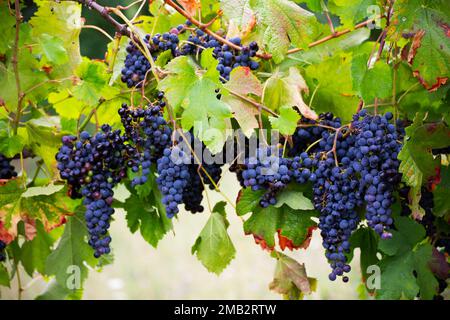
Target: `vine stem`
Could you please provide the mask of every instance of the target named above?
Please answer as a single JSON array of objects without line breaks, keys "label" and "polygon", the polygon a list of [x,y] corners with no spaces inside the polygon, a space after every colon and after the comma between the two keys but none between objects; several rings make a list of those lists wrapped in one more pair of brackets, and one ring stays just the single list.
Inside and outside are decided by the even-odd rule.
[{"label": "vine stem", "polygon": [[130,36],[130,30],[128,29],[126,24],[121,24],[110,15],[110,9],[99,4],[93,0],[77,0],[80,4],[84,5],[91,9],[96,11],[108,22],[114,26],[117,31],[124,35]]},{"label": "vine stem", "polygon": [[20,76],[18,68],[18,48],[19,44],[20,24],[22,20],[22,16],[20,10],[20,0],[15,0],[15,21],[16,19],[15,26],[15,38],[13,50],[12,58],[11,62],[14,70],[16,86],[17,94],[18,101],[16,114],[15,116],[13,130],[16,136],[19,125],[22,111],[22,106],[24,95],[21,91]]}]

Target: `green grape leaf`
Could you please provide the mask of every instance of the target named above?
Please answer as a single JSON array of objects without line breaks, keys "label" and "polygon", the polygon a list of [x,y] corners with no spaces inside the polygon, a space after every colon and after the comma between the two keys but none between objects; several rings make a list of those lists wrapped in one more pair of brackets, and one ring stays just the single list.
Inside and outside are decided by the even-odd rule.
[{"label": "green grape leaf", "polygon": [[272,126],[272,129],[278,130],[282,135],[290,135],[294,133],[297,127],[297,123],[300,119],[300,115],[290,106],[280,107],[280,113],[279,117],[275,117],[269,116],[269,120]]},{"label": "green grape leaf", "polygon": [[227,232],[228,224],[224,210],[225,202],[219,202],[213,209],[211,215],[192,248],[192,254],[196,254],[197,257],[208,270],[208,271],[219,274],[224,270],[235,257],[236,250]]},{"label": "green grape leaf", "polygon": [[321,45],[317,46],[288,55],[290,56],[280,65],[290,65],[293,63],[297,64],[299,63],[314,64],[322,62],[335,55],[341,54],[355,48],[359,51],[365,45],[363,44],[370,36],[370,30],[366,28],[361,28],[338,38],[332,39]]},{"label": "green grape leaf", "polygon": [[373,14],[369,12],[370,6],[378,5],[376,0],[350,0],[352,1],[344,0],[332,0],[328,2],[328,7],[331,12],[339,17],[342,25],[346,28],[352,27],[356,24],[364,20],[371,15]]},{"label": "green grape leaf", "polygon": [[47,167],[53,175],[56,174],[56,164],[55,155],[58,151],[61,144],[61,139],[63,134],[55,132],[54,128],[41,126],[36,125],[31,122],[27,122],[25,125],[28,139],[28,143],[34,153],[42,158]]},{"label": "green grape leaf", "polygon": [[60,286],[74,292],[81,289],[81,285],[88,275],[88,269],[85,264],[85,262],[94,267],[97,261],[94,257],[92,248],[87,243],[85,239],[87,235],[87,230],[84,221],[84,207],[78,207],[74,215],[68,218],[64,228],[64,232],[57,247],[48,257],[46,264],[46,274],[55,275],[56,279]]},{"label": "green grape leaf", "polygon": [[413,35],[409,51],[407,54],[407,60],[411,65],[415,75],[426,89],[434,90],[447,82],[448,78],[450,61],[450,38],[448,35],[448,4],[441,3],[441,1],[433,1],[421,0],[413,1],[399,0],[394,3],[394,14],[391,20],[393,22],[388,29],[388,38],[393,41],[398,41],[404,33]]},{"label": "green grape leaf", "polygon": [[[51,55],[58,55],[57,59],[65,59],[61,57],[61,47],[65,50],[67,58],[66,62],[53,67],[52,74],[55,78],[62,78],[71,76],[76,68],[82,61],[80,53],[79,37],[82,26],[81,9],[81,5],[72,1],[56,2],[55,1],[36,1],[38,9],[28,22],[32,27],[34,39],[40,39],[44,33],[62,41],[57,45],[59,53],[52,49]],[[58,42],[54,42],[54,45]]]},{"label": "green grape leaf", "polygon": [[4,264],[0,264],[0,286],[10,287],[10,277],[7,269]]},{"label": "green grape leaf", "polygon": [[68,63],[68,57],[67,52],[64,46],[64,43],[62,39],[48,34],[41,34],[38,38],[38,42],[40,45],[46,58],[50,62],[58,65]]},{"label": "green grape leaf", "polygon": [[252,234],[257,242],[264,248],[274,249],[275,245],[275,233],[280,239],[280,246],[283,250],[286,248],[293,248],[308,247],[312,231],[317,225],[311,218],[318,214],[312,209],[310,200],[304,197],[303,193],[295,187],[289,187],[277,196],[278,202],[276,206],[270,206],[266,208],[262,208],[259,204],[260,199],[265,191],[257,191],[255,192],[248,188],[241,190],[237,200],[236,210],[238,215],[244,215],[251,212],[251,216],[244,222],[244,232],[247,234]]},{"label": "green grape leaf", "polygon": [[351,120],[354,113],[357,108],[359,101],[353,90],[351,80],[351,56],[343,54],[337,55],[318,64],[313,64],[307,67],[305,77],[307,81],[309,88],[316,91],[313,104],[314,108],[317,113],[324,112],[332,112],[334,115],[342,118],[343,122]]},{"label": "green grape leaf", "polygon": [[52,251],[52,247],[54,240],[46,231],[42,223],[38,221],[36,224],[36,236],[30,241],[26,241],[21,248],[21,254],[20,259],[25,270],[31,277],[36,269],[40,274],[45,274],[46,259],[50,255]]},{"label": "green grape leaf", "polygon": [[443,148],[448,146],[448,137],[450,137],[450,130],[444,122],[432,123],[423,123],[423,114],[417,114],[412,125],[406,128],[406,135],[404,144],[398,157],[401,162],[399,170],[403,175],[404,180],[410,187],[420,187],[423,179],[425,181],[434,177],[439,173],[440,163],[439,158],[434,158],[431,152],[432,148]]},{"label": "green grape leaf", "polygon": [[314,210],[314,206],[311,200],[304,195],[303,191],[303,187],[296,184],[292,184],[288,186],[288,187],[278,194],[277,198],[277,202],[275,205],[275,207],[279,208],[286,204],[286,205],[295,210]]},{"label": "green grape leaf", "polygon": [[374,66],[369,69],[367,67],[367,63],[369,56],[364,54],[353,57],[351,70],[353,83],[353,88],[362,98],[366,104],[370,104],[374,103],[375,98],[383,99],[392,96],[392,77],[391,68],[383,61],[378,61]]},{"label": "green grape leaf", "polygon": [[34,299],[39,300],[82,300],[83,289],[73,291],[69,290],[65,287],[60,284],[55,280],[53,280],[47,285],[46,291],[39,295]]},{"label": "green grape leaf", "polygon": [[306,3],[307,7],[311,10],[313,11],[320,12],[323,10],[321,3],[321,0],[295,0],[295,2],[300,3]]},{"label": "green grape leaf", "polygon": [[[317,119],[317,114],[312,110],[309,107],[303,100],[302,96],[302,92],[308,93],[309,91],[305,81],[297,68],[291,67],[286,73],[278,70],[268,79],[264,86],[263,101],[265,105],[274,110],[277,110],[284,107],[290,107],[294,106],[306,117],[312,119]],[[293,116],[292,112],[289,113]],[[291,134],[292,132],[286,133]]]},{"label": "green grape leaf", "polygon": [[353,233],[350,239],[351,247],[352,245],[349,261],[353,258],[353,252],[356,248],[360,248],[360,266],[363,278],[363,282],[366,283],[367,277],[371,275],[367,273],[369,266],[376,265],[378,264],[379,260],[377,256],[378,248],[379,238],[372,228],[365,227],[361,227]]},{"label": "green grape leaf", "polygon": [[24,139],[19,135],[13,135],[15,136],[7,137],[0,137],[0,153],[6,156],[7,157],[14,157],[14,156],[22,151],[24,146]]},{"label": "green grape leaf", "polygon": [[2,21],[0,28],[0,54],[3,54],[12,47],[10,45],[14,40],[14,33],[10,31],[15,25],[15,18],[13,14],[11,14],[7,2],[0,2],[0,21]]},{"label": "green grape leaf", "polygon": [[208,69],[207,73],[202,74],[190,57],[178,57],[171,61],[166,67],[169,74],[160,82],[158,88],[165,93],[170,105],[176,110],[183,109],[181,120],[182,128],[187,131],[193,128],[194,135],[204,142],[207,147],[214,153],[220,152],[227,138],[227,129],[231,127],[229,119],[232,115],[230,106],[217,98],[215,91],[219,86],[218,73],[215,69],[218,61],[212,62],[212,51],[206,51],[202,53],[202,65]]},{"label": "green grape leaf", "polygon": [[435,188],[433,193],[433,197],[434,203],[433,212],[436,216],[443,217],[450,213],[450,166],[441,166],[440,177],[440,181]]},{"label": "green grape leaf", "polygon": [[76,98],[72,96],[70,92],[64,89],[58,92],[53,92],[49,94],[48,99],[49,102],[52,103],[55,110],[60,116],[69,119],[79,119],[79,118],[83,111],[84,107],[83,103]]},{"label": "green grape leaf", "polygon": [[257,77],[247,68],[241,67],[233,69],[230,75],[230,80],[224,85],[225,93],[229,93],[223,95],[222,100],[230,106],[234,117],[239,124],[240,128],[247,137],[250,137],[256,128],[258,128],[258,122],[256,118],[258,111],[255,107],[248,102],[230,93],[228,92],[233,92],[245,97],[251,94],[259,97],[262,96],[263,88]]},{"label": "green grape leaf", "polygon": [[307,276],[305,265],[300,263],[286,255],[279,252],[273,252],[272,256],[277,259],[276,267],[273,281],[269,285],[269,289],[283,295],[285,299],[294,300],[302,299],[303,295],[307,295],[314,291],[316,280]]},{"label": "green grape leaf", "polygon": [[264,45],[273,56],[274,62],[280,63],[284,58],[291,44],[297,47],[305,47],[317,37],[319,32],[319,25],[313,13],[303,9],[292,1],[284,0],[262,1],[264,0],[250,0],[251,6],[256,13],[258,22],[264,27]]},{"label": "green grape leaf", "polygon": [[236,201],[236,213],[240,216],[244,215],[254,210],[259,206],[259,202],[261,197],[264,193],[264,190],[262,190],[252,191],[251,188],[244,188],[239,191],[238,197]]},{"label": "green grape leaf", "polygon": [[228,19],[232,23],[236,25],[242,29],[247,29],[253,22],[255,18],[255,14],[250,5],[250,0],[221,0],[220,3],[223,11],[224,17]]},{"label": "green grape leaf", "polygon": [[401,298],[414,299],[419,292],[422,299],[432,299],[436,293],[438,288],[438,283],[430,269],[429,264],[432,258],[432,246],[423,240],[425,236],[425,229],[419,224],[413,220],[405,217],[398,217],[394,223],[398,231],[392,231],[393,237],[379,242],[379,249],[387,255],[380,261],[381,273],[381,288],[377,291],[376,295],[378,299],[399,299]]},{"label": "green grape leaf", "polygon": [[126,216],[128,226],[131,232],[134,233],[139,229],[143,238],[151,245],[156,248],[159,241],[163,238],[166,233],[172,229],[172,225],[171,220],[166,217],[165,211],[161,211],[155,205],[162,200],[160,199],[156,199],[152,193],[143,200],[135,194],[133,194],[125,201],[124,206],[127,213]]},{"label": "green grape leaf", "polygon": [[84,59],[77,69],[75,74],[82,80],[81,84],[80,84],[73,88],[73,95],[79,100],[84,102],[89,105],[95,105],[99,100],[102,96],[102,92],[104,88],[108,82],[108,76],[106,66],[105,64],[97,61],[91,61]]}]

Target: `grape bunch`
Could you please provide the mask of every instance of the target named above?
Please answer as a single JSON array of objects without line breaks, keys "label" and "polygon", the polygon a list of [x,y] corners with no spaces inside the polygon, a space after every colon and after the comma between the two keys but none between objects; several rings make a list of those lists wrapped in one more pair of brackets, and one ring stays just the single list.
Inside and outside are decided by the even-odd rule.
[{"label": "grape bunch", "polygon": [[6,259],[6,253],[5,251],[6,247],[6,243],[1,240],[0,241],[0,262],[4,262]]},{"label": "grape bunch", "polygon": [[[156,181],[159,189],[163,197],[161,202],[165,205],[167,217],[171,218],[174,217],[179,211],[178,205],[183,203],[183,191],[189,184],[191,180],[191,176],[189,168],[190,156],[185,153],[178,146],[174,146],[164,150],[162,157],[157,160],[157,170],[158,176]],[[190,207],[189,201],[187,206]]]},{"label": "grape bunch", "polygon": [[0,179],[6,179],[8,180],[13,178],[17,176],[17,171],[16,173],[15,169],[10,163],[11,160],[6,157],[2,154],[0,152]]},{"label": "grape bunch", "polygon": [[245,168],[242,173],[242,176],[244,180],[244,185],[251,188],[253,191],[262,190],[266,191],[260,200],[260,205],[263,207],[276,204],[276,194],[285,187],[291,181],[292,175],[291,171],[289,170],[290,164],[289,159],[282,157],[282,150],[274,146],[267,147],[263,146],[258,148],[255,155],[248,158],[245,163]]},{"label": "grape bunch", "polygon": [[382,238],[388,238],[392,235],[387,231],[393,223],[391,206],[394,201],[394,187],[401,181],[401,175],[398,171],[400,162],[396,159],[401,148],[401,134],[394,125],[388,122],[394,117],[390,111],[383,116],[376,116],[368,115],[365,109],[358,113],[360,114],[355,115],[352,125],[356,133],[356,145],[352,150],[358,160],[353,166],[355,170],[359,171],[361,176],[361,184],[360,189],[364,194],[364,199],[366,202],[366,217],[369,226],[373,228]]},{"label": "grape bunch", "polygon": [[127,152],[127,165],[135,173],[142,172],[132,180],[132,186],[143,184],[147,181],[147,177],[150,173],[150,168],[151,164],[156,162],[156,160],[162,156],[163,152],[171,143],[172,130],[168,125],[162,114],[165,103],[163,100],[163,93],[158,93],[158,102],[154,104],[150,104],[144,107],[133,108],[124,103],[119,110],[119,113],[125,132],[124,136],[128,143],[126,148]]},{"label": "grape bunch", "polygon": [[113,187],[126,176],[124,155],[126,151],[124,142],[125,138],[121,135],[119,130],[113,131],[109,125],[103,125],[100,132],[93,136],[85,131],[81,133],[79,141],[75,136],[64,136],[62,140],[63,144],[56,156],[60,173],[62,179],[67,180],[71,190],[71,197],[84,197],[83,203],[86,207],[85,217],[89,235],[89,244],[94,250],[95,258],[110,252],[109,246],[111,239],[108,234],[109,224],[114,210],[111,206],[113,199]]},{"label": "grape bunch", "polygon": [[247,46],[242,46],[241,39],[238,37],[227,39],[233,44],[241,47],[241,50],[234,49],[229,45],[221,43],[214,38],[207,34],[202,30],[196,29],[194,34],[192,34],[188,37],[187,44],[183,45],[180,50],[182,55],[193,55],[195,56],[201,53],[204,49],[213,48],[213,55],[219,62],[217,69],[224,81],[229,80],[231,71],[239,66],[248,67],[252,70],[257,70],[259,67],[259,63],[253,59],[259,49],[257,42],[252,42]]},{"label": "grape bunch", "polygon": [[[121,72],[121,78],[122,82],[126,83],[129,88],[134,87],[141,87],[146,77],[146,74],[151,70],[151,64],[143,53],[140,47],[141,43],[137,44],[131,40],[126,48],[127,54],[124,63],[124,67]],[[170,50],[174,58],[180,54],[177,48],[179,43],[179,33],[184,32],[184,26],[181,25],[176,28],[171,29],[170,31],[162,34],[155,34],[153,37],[148,34],[143,38],[143,42],[151,56],[155,60],[155,62],[160,53]]]}]

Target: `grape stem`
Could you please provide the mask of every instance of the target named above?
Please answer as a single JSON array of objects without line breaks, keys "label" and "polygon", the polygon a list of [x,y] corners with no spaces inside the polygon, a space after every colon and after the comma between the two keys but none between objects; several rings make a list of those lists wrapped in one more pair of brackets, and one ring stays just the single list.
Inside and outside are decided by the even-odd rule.
[{"label": "grape stem", "polygon": [[115,27],[116,31],[124,35],[130,36],[131,34],[130,30],[128,29],[126,24],[121,24],[110,15],[110,9],[99,4],[93,0],[77,0],[80,4],[84,5],[93,10],[97,11],[104,19]]},{"label": "grape stem", "polygon": [[22,111],[22,107],[24,96],[21,90],[20,77],[18,67],[18,48],[19,44],[20,24],[22,21],[22,17],[20,9],[20,0],[15,0],[15,38],[11,62],[13,67],[15,78],[18,102],[17,106],[17,110],[15,115],[13,129],[15,135],[17,132],[19,125]]}]

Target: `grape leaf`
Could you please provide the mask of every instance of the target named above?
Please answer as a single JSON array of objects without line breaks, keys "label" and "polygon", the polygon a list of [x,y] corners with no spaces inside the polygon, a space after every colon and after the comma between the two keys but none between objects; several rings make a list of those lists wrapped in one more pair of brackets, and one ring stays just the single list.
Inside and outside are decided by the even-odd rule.
[{"label": "grape leaf", "polygon": [[221,8],[223,11],[225,17],[232,23],[243,29],[247,28],[253,22],[255,13],[253,11],[250,5],[250,0],[220,0]]},{"label": "grape leaf", "polygon": [[46,274],[55,275],[56,279],[60,286],[74,292],[81,288],[72,288],[68,285],[74,283],[70,282],[75,275],[69,272],[71,268],[75,267],[78,272],[79,279],[77,279],[81,285],[86,278],[88,273],[88,269],[84,263],[94,266],[97,261],[94,257],[92,248],[87,243],[85,239],[87,235],[87,230],[84,221],[84,216],[85,208],[80,206],[76,210],[74,215],[68,218],[64,228],[64,232],[57,247],[48,257],[46,264]]},{"label": "grape leaf", "polygon": [[295,0],[295,2],[300,3],[306,3],[308,8],[313,11],[320,12],[324,9],[322,9],[321,0]]},{"label": "grape leaf", "polygon": [[27,122],[25,126],[27,131],[28,143],[31,149],[35,154],[40,156],[44,161],[47,167],[53,175],[56,175],[56,163],[55,156],[61,144],[61,139],[63,135],[60,133],[55,132],[53,128],[41,126],[36,125],[31,122]]},{"label": "grape leaf", "polygon": [[365,41],[370,37],[370,29],[365,28],[354,31],[338,38],[332,39],[323,44],[292,54],[281,64],[281,66],[301,63],[311,64],[323,62],[333,56],[352,49],[355,48],[362,51],[363,43]]},{"label": "grape leaf", "polygon": [[297,47],[305,47],[316,38],[319,32],[319,25],[314,15],[310,12],[303,9],[292,1],[284,0],[262,1],[264,0],[250,0],[251,6],[256,13],[258,22],[264,29],[264,44],[267,49],[273,56],[274,62],[280,63],[284,58],[291,44]]},{"label": "grape leaf", "polygon": [[56,280],[52,280],[48,285],[45,291],[34,299],[39,300],[81,300],[82,298],[83,290],[81,289],[72,291],[61,285]]},{"label": "grape leaf", "polygon": [[31,277],[36,269],[40,274],[45,274],[45,269],[46,261],[47,257],[51,254],[51,248],[55,240],[46,232],[41,222],[37,221],[36,224],[36,229],[37,233],[35,237],[30,241],[26,241],[21,248],[21,254],[20,259],[25,270]]},{"label": "grape leaf", "polygon": [[214,153],[221,151],[227,138],[227,129],[231,127],[229,120],[232,116],[231,109],[229,105],[218,99],[215,91],[220,85],[216,68],[218,62],[212,57],[212,50],[207,50],[202,53],[202,66],[208,70],[202,75],[200,71],[191,58],[185,56],[176,58],[169,63],[166,68],[169,73],[159,84],[158,88],[165,93],[170,105],[176,110],[183,109],[181,121],[183,129],[187,131],[193,128],[194,134],[202,141],[203,141],[210,151]]},{"label": "grape leaf", "polygon": [[448,34],[449,27],[448,20],[448,12],[446,8],[448,4],[440,3],[440,1],[431,1],[423,0],[411,1],[402,0],[394,2],[394,14],[391,20],[393,23],[389,26],[388,33],[389,40],[399,40],[403,34],[410,34],[414,35],[407,59],[412,66],[415,75],[426,89],[435,90],[443,84],[447,82],[448,78],[450,61],[450,38]]},{"label": "grape leaf", "polygon": [[10,279],[8,271],[4,265],[2,264],[0,264],[0,286],[3,286],[10,287]]},{"label": "grape leaf", "polygon": [[437,185],[433,192],[433,197],[434,203],[433,212],[436,216],[443,217],[450,213],[450,199],[449,195],[450,193],[450,167],[446,166],[441,166],[440,177],[440,181]]},{"label": "grape leaf", "polygon": [[358,92],[366,104],[370,104],[374,102],[375,98],[383,99],[392,96],[392,77],[391,68],[383,61],[379,61],[369,69],[367,67],[367,62],[370,56],[363,54],[353,57],[351,71],[352,71],[353,89]]},{"label": "grape leaf", "polygon": [[306,73],[305,77],[307,81],[309,88],[316,91],[314,99],[313,106],[316,112],[331,112],[336,116],[340,117],[345,121],[351,120],[352,116],[358,105],[359,101],[353,90],[351,80],[351,55],[341,54],[328,59],[321,63],[311,65],[306,68]]},{"label": "grape leaf", "polygon": [[447,147],[450,135],[450,130],[443,122],[433,123],[423,123],[423,114],[417,114],[413,124],[406,128],[406,135],[404,144],[398,158],[402,161],[400,165],[400,170],[403,174],[404,179],[411,187],[416,187],[421,185],[422,179],[427,180],[438,174],[440,166],[440,158],[434,158],[431,152],[432,148],[442,148]]},{"label": "grape leaf", "polygon": [[[302,97],[302,92],[308,93],[309,89],[297,68],[291,67],[286,73],[278,70],[268,79],[264,86],[264,96],[263,100],[265,105],[274,110],[278,110],[279,108],[296,106],[299,110],[306,118],[317,119],[317,114],[306,105]],[[292,112],[288,113],[292,116]],[[286,133],[291,134],[292,132]]]},{"label": "grape leaf", "polygon": [[62,39],[48,34],[41,34],[38,38],[38,42],[42,49],[45,56],[49,62],[58,65],[63,64],[68,62],[68,56]]},{"label": "grape leaf", "polygon": [[76,74],[82,81],[81,83],[73,88],[73,95],[79,100],[84,102],[89,105],[95,105],[99,100],[102,96],[102,92],[108,82],[108,75],[106,71],[106,64],[96,61],[92,61],[84,59],[82,63],[77,67]]},{"label": "grape leaf", "polygon": [[306,197],[303,192],[303,187],[296,184],[291,184],[285,189],[277,196],[277,202],[274,207],[280,208],[285,204],[291,208],[295,210],[314,210],[314,206],[311,200]]},{"label": "grape leaf", "polygon": [[157,199],[153,193],[153,192],[143,199],[132,193],[130,197],[125,202],[123,206],[127,212],[126,217],[128,226],[131,232],[134,233],[139,229],[143,238],[151,245],[156,248],[159,241],[163,238],[166,233],[172,229],[172,225],[171,220],[166,217],[165,210],[160,210],[162,209],[154,206],[161,202],[161,198]]},{"label": "grape leaf", "polygon": [[290,106],[280,107],[280,113],[279,117],[275,117],[269,116],[269,120],[272,126],[272,129],[278,130],[281,134],[286,135],[290,135],[294,133],[297,127],[297,123],[300,119],[300,115]]},{"label": "grape leaf", "polygon": [[[247,102],[242,99],[231,94],[224,94],[222,100],[230,106],[234,117],[240,125],[240,128],[247,137],[251,136],[255,128],[258,128],[258,123],[256,116],[258,113],[257,109],[248,102]],[[232,70],[230,76],[230,80],[224,86],[225,92],[229,93],[225,90],[231,91],[246,97],[250,94],[255,95],[259,97],[262,96],[262,86],[259,81],[248,68],[239,67]]]},{"label": "grape leaf", "polygon": [[26,191],[23,187],[23,181],[16,179],[9,182],[0,188],[0,216],[3,223],[9,234],[13,236],[17,235],[17,225],[21,220],[32,223],[36,219],[42,222],[46,231],[48,231],[61,224],[64,215],[71,214],[79,201],[66,198],[67,189],[50,185],[47,187],[29,187]]},{"label": "grape leaf", "polygon": [[362,274],[362,280],[365,284],[367,279],[370,274],[367,274],[368,267],[372,265],[377,265],[379,261],[377,255],[379,238],[373,230],[373,229],[365,227],[361,227],[351,235],[350,242],[352,246],[348,261],[351,261],[353,257],[353,253],[354,249],[359,248],[360,250],[360,266]]},{"label": "grape leaf", "polygon": [[[263,208],[259,205],[259,201],[263,192],[254,192],[247,188],[242,190],[237,201],[237,211],[238,215],[243,215],[247,213],[252,212],[251,216],[244,222],[244,230],[245,234],[252,234],[257,242],[261,244],[263,248],[267,247],[272,250],[275,246],[275,233],[285,237],[284,241],[291,241],[286,247],[298,248],[308,244],[311,234],[311,230],[317,225],[311,218],[317,215],[316,211],[308,210],[294,210],[286,204]],[[306,208],[310,208],[310,201],[303,199],[301,202],[293,204],[291,200],[297,195],[302,199],[304,195],[294,188],[285,190],[278,197],[282,201],[297,207]],[[282,196],[285,191],[287,195]]]},{"label": "grape leaf", "polygon": [[220,274],[235,256],[236,250],[227,232],[228,224],[224,208],[226,204],[225,202],[218,202],[215,206],[211,215],[192,248],[192,254],[196,254],[197,257],[208,270],[217,274]]},{"label": "grape leaf", "polygon": [[56,78],[63,78],[72,75],[77,66],[81,63],[81,59],[79,41],[79,37],[82,25],[81,10],[81,6],[75,2],[71,1],[58,2],[41,0],[36,2],[38,9],[28,22],[32,27],[34,39],[39,38],[44,34],[50,35],[62,41],[61,45],[65,49],[67,57],[67,63],[61,64],[57,66],[53,66],[52,75]]},{"label": "grape leaf", "polygon": [[299,263],[290,257],[279,252],[275,252],[271,255],[276,258],[277,262],[273,281],[269,285],[270,290],[272,290],[283,295],[287,299],[292,300],[296,300],[302,297],[309,294],[313,291],[315,291],[315,286],[316,280],[313,278],[308,278],[304,264]]},{"label": "grape leaf", "polygon": [[377,4],[377,0],[354,0],[350,1],[346,0],[332,0],[328,2],[328,7],[331,12],[339,17],[342,25],[346,28],[352,27],[356,24],[366,19],[371,13],[368,12],[369,7]]},{"label": "grape leaf", "polygon": [[14,41],[14,33],[10,30],[15,24],[15,20],[14,15],[10,13],[7,2],[0,2],[0,20],[2,23],[0,26],[0,54],[4,54],[7,50],[11,48],[10,43]]},{"label": "grape leaf", "polygon": [[432,245],[422,241],[425,236],[425,229],[419,224],[411,219],[404,217],[398,217],[394,223],[398,231],[392,231],[393,237],[390,239],[380,241],[379,245],[379,249],[387,255],[380,262],[381,272],[381,287],[377,292],[377,299],[399,299],[403,297],[410,299],[414,299],[419,292],[422,299],[432,299],[436,293],[438,288],[438,283],[430,269],[429,264],[432,258]]}]

